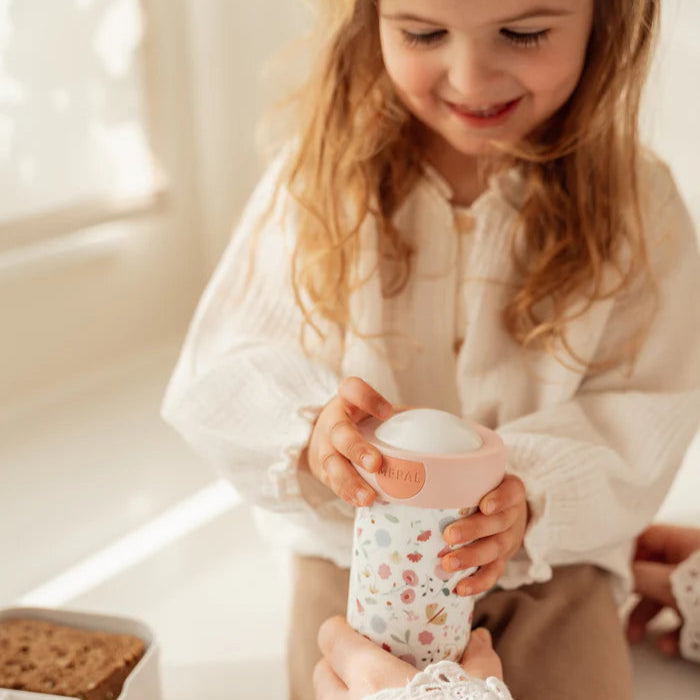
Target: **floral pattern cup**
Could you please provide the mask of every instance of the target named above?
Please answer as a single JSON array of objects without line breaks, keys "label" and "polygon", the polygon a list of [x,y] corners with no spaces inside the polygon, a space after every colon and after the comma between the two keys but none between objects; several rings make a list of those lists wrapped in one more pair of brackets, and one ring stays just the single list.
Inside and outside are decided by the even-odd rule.
[{"label": "floral pattern cup", "polygon": [[450,523],[472,514],[481,498],[501,482],[505,472],[505,447],[497,433],[473,422],[436,409],[420,408],[397,413],[385,422],[370,417],[358,424],[359,432],[382,453],[382,465],[377,473],[368,472],[356,465],[358,472],[376,491],[377,497],[372,505],[356,511],[347,618],[350,625],[386,650],[422,670],[430,664],[445,659],[459,661],[469,640],[474,599],[460,596],[454,591],[457,583],[477,568],[449,573],[441,565],[442,557],[453,549],[445,543],[443,532]]},{"label": "floral pattern cup", "polygon": [[442,531],[451,523],[471,513],[476,509],[446,510],[422,508],[387,502],[378,498],[372,506],[357,509],[356,513],[347,619],[353,628],[388,651],[422,670],[430,664],[445,659],[459,661],[468,642],[472,622],[473,597],[460,597],[454,590],[456,584],[476,569],[449,573],[441,567],[441,557],[453,549],[443,541]]}]

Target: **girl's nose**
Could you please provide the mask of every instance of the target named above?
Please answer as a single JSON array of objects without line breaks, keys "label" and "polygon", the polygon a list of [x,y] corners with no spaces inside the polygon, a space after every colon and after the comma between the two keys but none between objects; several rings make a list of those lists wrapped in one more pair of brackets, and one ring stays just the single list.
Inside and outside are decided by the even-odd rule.
[{"label": "girl's nose", "polygon": [[451,63],[448,69],[448,80],[453,90],[459,95],[467,99],[482,99],[482,96],[488,95],[493,83],[493,79],[498,72],[490,53],[471,42],[465,42],[461,45],[454,47],[451,58]]}]

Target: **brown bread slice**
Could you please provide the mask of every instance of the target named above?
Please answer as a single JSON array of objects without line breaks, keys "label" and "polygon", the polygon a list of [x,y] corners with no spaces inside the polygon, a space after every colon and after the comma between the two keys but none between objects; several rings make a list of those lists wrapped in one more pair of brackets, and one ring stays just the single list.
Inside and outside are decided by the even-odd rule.
[{"label": "brown bread slice", "polygon": [[34,619],[14,618],[0,621],[0,688],[5,688],[72,697],[84,700],[113,700],[119,696],[125,680],[145,652],[144,642],[136,636],[85,630]]}]

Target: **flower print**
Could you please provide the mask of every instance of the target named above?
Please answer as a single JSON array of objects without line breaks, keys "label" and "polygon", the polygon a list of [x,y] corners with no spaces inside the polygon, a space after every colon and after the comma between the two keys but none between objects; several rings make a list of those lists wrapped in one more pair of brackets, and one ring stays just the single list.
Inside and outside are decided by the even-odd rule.
[{"label": "flower print", "polygon": [[364,612],[364,609],[359,599],[356,598],[356,603],[359,614]]},{"label": "flower print", "polygon": [[394,551],[390,556],[390,561],[395,564],[399,564],[401,559],[399,554],[398,551]]},{"label": "flower print", "polygon": [[361,536],[363,530],[361,527],[357,527],[359,528],[356,528],[356,534],[358,538]]},{"label": "flower print", "polygon": [[375,541],[379,547],[388,547],[391,543],[391,535],[386,529],[380,529],[375,532]]},{"label": "flower print", "polygon": [[422,632],[418,635],[418,639],[421,644],[425,645],[429,645],[434,641],[434,637],[432,633],[426,630]]},{"label": "flower print", "polygon": [[386,563],[382,563],[379,567],[378,571],[378,575],[383,579],[388,579],[391,575],[391,569]]},{"label": "flower print", "polygon": [[401,595],[401,600],[404,604],[408,604],[412,603],[415,599],[415,593],[413,589],[408,589],[403,591]]},{"label": "flower print", "polygon": [[370,621],[370,625],[373,631],[378,634],[381,634],[385,632],[387,625],[386,621],[378,615],[374,615]]},{"label": "flower print", "polygon": [[431,536],[432,532],[431,530],[427,530],[423,532],[417,537],[417,541],[423,542],[427,541]]},{"label": "flower print", "polygon": [[423,555],[417,552],[413,552],[408,554],[407,557],[411,562],[415,563],[419,561],[423,558]]},{"label": "flower print", "polygon": [[388,644],[384,643],[382,643],[382,649],[383,649],[388,652],[391,653],[391,648]]},{"label": "flower print", "polygon": [[375,586],[371,584],[370,583],[369,590],[372,595],[379,593],[378,592],[378,588]]},{"label": "flower print", "polygon": [[403,580],[409,585],[414,586],[418,584],[419,580],[417,574],[412,570],[405,570],[402,575]]}]

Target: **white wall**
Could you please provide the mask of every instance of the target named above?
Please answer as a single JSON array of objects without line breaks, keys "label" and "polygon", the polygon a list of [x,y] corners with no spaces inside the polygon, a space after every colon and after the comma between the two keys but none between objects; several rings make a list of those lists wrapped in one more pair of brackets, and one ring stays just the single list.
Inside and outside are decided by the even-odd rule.
[{"label": "white wall", "polygon": [[[203,210],[202,231],[207,269],[211,270],[218,260],[230,236],[232,227],[260,174],[262,164],[255,142],[256,126],[266,107],[279,97],[279,85],[262,74],[266,66],[279,60],[277,53],[307,31],[311,15],[303,0],[187,0],[186,4],[190,36],[195,134],[197,153],[196,171]],[[289,54],[285,53],[285,63],[289,63]]]},{"label": "white wall", "polygon": [[146,96],[151,114],[155,150],[162,161],[170,181],[166,197],[153,212],[90,231],[77,232],[80,240],[65,239],[57,248],[51,241],[35,249],[1,250],[0,265],[0,411],[22,397],[41,393],[54,385],[65,383],[86,372],[95,372],[127,355],[136,354],[168,337],[182,333],[204,279],[200,245],[193,234],[197,229],[196,182],[190,165],[194,160],[185,26],[182,12],[177,12],[169,0],[145,0],[151,20],[147,27],[146,61],[149,85],[153,87]]},{"label": "white wall", "polygon": [[696,231],[700,231],[700,106],[700,2],[696,0],[662,0],[662,31],[645,99],[642,124],[650,142],[656,150],[670,165],[695,221]]}]

